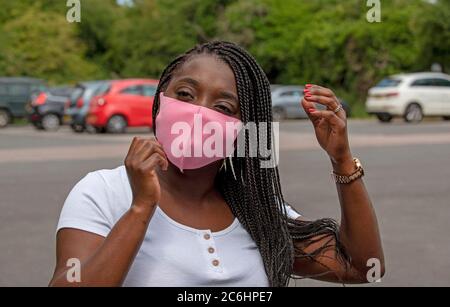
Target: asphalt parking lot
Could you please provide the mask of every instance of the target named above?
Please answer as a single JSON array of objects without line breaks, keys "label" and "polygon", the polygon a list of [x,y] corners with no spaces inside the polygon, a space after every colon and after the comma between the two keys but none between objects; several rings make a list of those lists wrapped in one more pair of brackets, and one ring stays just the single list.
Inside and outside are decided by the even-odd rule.
[{"label": "asphalt parking lot", "polygon": [[[351,120],[349,124],[350,138],[353,154],[361,159],[366,169],[365,182],[377,212],[383,239],[388,273],[378,286],[450,286],[450,121],[427,121],[417,125],[412,125],[397,121],[391,124],[381,124],[373,120]],[[123,135],[101,135],[75,134],[65,127],[54,133],[38,131],[29,126],[0,129],[0,281],[0,286],[46,286],[52,274],[55,259],[55,229],[59,213],[65,198],[74,184],[88,172],[103,168],[113,168],[121,164],[133,135],[145,136],[150,134],[148,129],[135,130]],[[287,200],[307,217],[339,217],[339,205],[335,187],[329,175],[330,164],[326,155],[317,145],[310,122],[304,121],[289,121],[281,124],[280,145],[280,168],[283,187]],[[298,286],[328,284],[306,280],[296,282]]]}]

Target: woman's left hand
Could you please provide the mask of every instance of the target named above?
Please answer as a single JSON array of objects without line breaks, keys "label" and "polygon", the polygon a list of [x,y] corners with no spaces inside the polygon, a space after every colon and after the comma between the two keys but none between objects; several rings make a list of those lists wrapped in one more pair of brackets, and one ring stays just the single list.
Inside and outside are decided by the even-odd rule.
[{"label": "woman's left hand", "polygon": [[[336,113],[334,111],[338,108],[341,103],[330,89],[315,85],[306,85],[304,92],[304,97],[302,101],[302,105],[306,113],[312,122],[314,127],[317,139],[320,145],[327,153],[334,164],[344,163],[352,160],[351,150],[350,152],[347,130],[347,120],[345,110],[342,109]],[[327,110],[316,110],[315,103],[321,104],[327,107]]]}]

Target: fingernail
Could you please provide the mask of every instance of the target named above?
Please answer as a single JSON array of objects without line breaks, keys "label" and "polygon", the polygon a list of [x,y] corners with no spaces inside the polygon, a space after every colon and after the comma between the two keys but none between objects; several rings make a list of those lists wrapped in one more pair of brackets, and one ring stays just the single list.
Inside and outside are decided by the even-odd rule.
[{"label": "fingernail", "polygon": [[306,84],[306,88],[308,89],[312,87],[314,85],[310,84]]},{"label": "fingernail", "polygon": [[304,96],[307,98],[311,98],[314,97],[310,94],[308,93]]},{"label": "fingernail", "polygon": [[315,110],[317,109],[312,108],[308,109],[309,114],[310,113],[313,113],[317,111]]}]

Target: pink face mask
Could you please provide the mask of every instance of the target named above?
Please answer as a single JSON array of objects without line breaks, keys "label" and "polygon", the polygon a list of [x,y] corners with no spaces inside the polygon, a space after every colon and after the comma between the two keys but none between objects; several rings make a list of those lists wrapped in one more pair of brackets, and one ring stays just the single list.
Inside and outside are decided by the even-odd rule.
[{"label": "pink face mask", "polygon": [[239,120],[208,108],[164,96],[164,93],[160,93],[160,103],[159,112],[156,119],[156,136],[158,140],[162,145],[167,156],[170,162],[179,168],[181,171],[200,168],[227,157],[231,155],[234,151],[234,143],[243,124]]}]

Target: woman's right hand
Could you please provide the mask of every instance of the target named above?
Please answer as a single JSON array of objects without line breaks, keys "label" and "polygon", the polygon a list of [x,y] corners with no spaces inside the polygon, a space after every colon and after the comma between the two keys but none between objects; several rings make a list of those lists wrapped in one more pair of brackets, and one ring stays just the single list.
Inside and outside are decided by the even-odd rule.
[{"label": "woman's right hand", "polygon": [[167,170],[168,166],[168,161],[163,149],[159,142],[154,138],[145,139],[135,137],[132,142],[124,162],[126,168],[132,191],[133,197],[133,206],[144,209],[154,208],[159,201],[161,196],[161,190],[159,180],[156,172],[156,168],[159,167],[163,170]]}]

